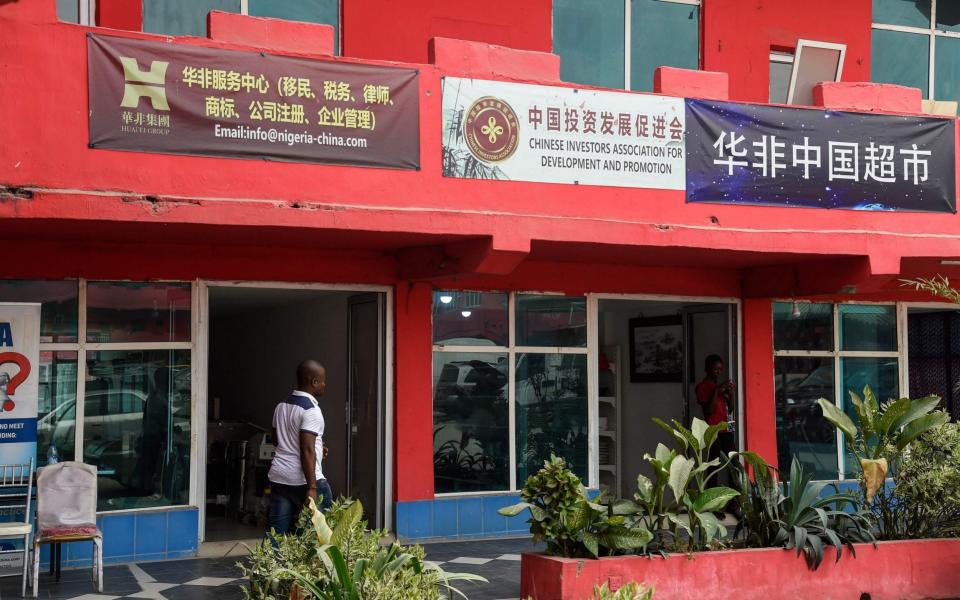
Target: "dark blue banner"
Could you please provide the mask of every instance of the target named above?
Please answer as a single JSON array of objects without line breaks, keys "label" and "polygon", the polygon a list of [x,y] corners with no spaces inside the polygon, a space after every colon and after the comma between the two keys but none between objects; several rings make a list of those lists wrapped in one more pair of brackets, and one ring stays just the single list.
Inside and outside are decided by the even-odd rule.
[{"label": "dark blue banner", "polygon": [[956,212],[954,119],[854,113],[699,100],[686,100],[686,200],[692,202],[847,209],[879,211]]},{"label": "dark blue banner", "polygon": [[0,443],[28,443],[35,442],[37,438],[37,420],[33,418],[21,419],[4,419],[0,418]]}]

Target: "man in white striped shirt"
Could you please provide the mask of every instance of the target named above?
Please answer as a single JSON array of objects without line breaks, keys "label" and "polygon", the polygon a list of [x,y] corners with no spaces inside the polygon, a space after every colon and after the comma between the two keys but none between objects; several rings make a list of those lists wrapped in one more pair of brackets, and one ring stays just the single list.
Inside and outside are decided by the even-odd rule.
[{"label": "man in white striped shirt", "polygon": [[308,497],[317,500],[321,509],[327,509],[332,501],[332,491],[322,472],[322,459],[326,453],[322,441],[325,423],[316,398],[324,393],[326,386],[326,375],[324,367],[315,360],[304,360],[297,368],[297,389],[275,408],[273,420],[273,434],[276,446],[276,450],[268,476],[271,483],[271,494],[269,527],[279,536],[292,530]]}]

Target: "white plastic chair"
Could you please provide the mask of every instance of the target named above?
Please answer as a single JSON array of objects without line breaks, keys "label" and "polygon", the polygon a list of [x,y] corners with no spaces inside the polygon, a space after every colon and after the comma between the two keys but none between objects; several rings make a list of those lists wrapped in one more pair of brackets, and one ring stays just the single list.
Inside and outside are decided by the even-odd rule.
[{"label": "white plastic chair", "polygon": [[[56,544],[78,541],[93,541],[93,573],[98,593],[103,593],[102,554],[103,542],[101,533],[96,524],[97,488],[97,467],[77,462],[66,461],[41,468],[37,480],[37,505],[36,532],[33,545],[33,597],[37,597],[39,578],[40,546],[45,543]],[[56,560],[51,551],[51,561]]]},{"label": "white plastic chair", "polygon": [[0,551],[0,554],[23,553],[22,596],[25,596],[29,562],[29,551],[31,547],[31,539],[33,532],[31,507],[33,483],[32,476],[34,463],[32,458],[28,464],[12,464],[0,465],[0,516],[17,518],[22,516],[22,520],[0,521],[0,539],[23,539],[23,550],[16,549]]}]

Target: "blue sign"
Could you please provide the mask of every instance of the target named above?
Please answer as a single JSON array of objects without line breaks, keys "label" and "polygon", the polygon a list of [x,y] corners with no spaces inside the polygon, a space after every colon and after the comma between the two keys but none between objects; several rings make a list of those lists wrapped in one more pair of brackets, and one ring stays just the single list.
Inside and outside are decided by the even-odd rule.
[{"label": "blue sign", "polygon": [[856,113],[699,100],[686,100],[686,201],[691,202],[846,209],[879,211],[956,212],[955,138],[954,119]]}]

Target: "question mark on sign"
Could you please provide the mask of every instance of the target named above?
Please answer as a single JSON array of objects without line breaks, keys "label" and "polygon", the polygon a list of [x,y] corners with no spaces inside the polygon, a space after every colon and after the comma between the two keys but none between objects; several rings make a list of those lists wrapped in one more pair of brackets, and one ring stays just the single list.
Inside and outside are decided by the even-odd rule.
[{"label": "question mark on sign", "polygon": [[[0,354],[0,366],[7,364],[16,364],[19,368],[18,372],[10,378],[5,387],[5,394],[0,393],[0,396],[14,396],[19,386],[28,378],[31,371],[31,367],[27,357],[19,353],[11,352],[4,352]],[[12,411],[15,406],[14,402],[9,398],[5,398],[0,409],[3,411]]]}]

